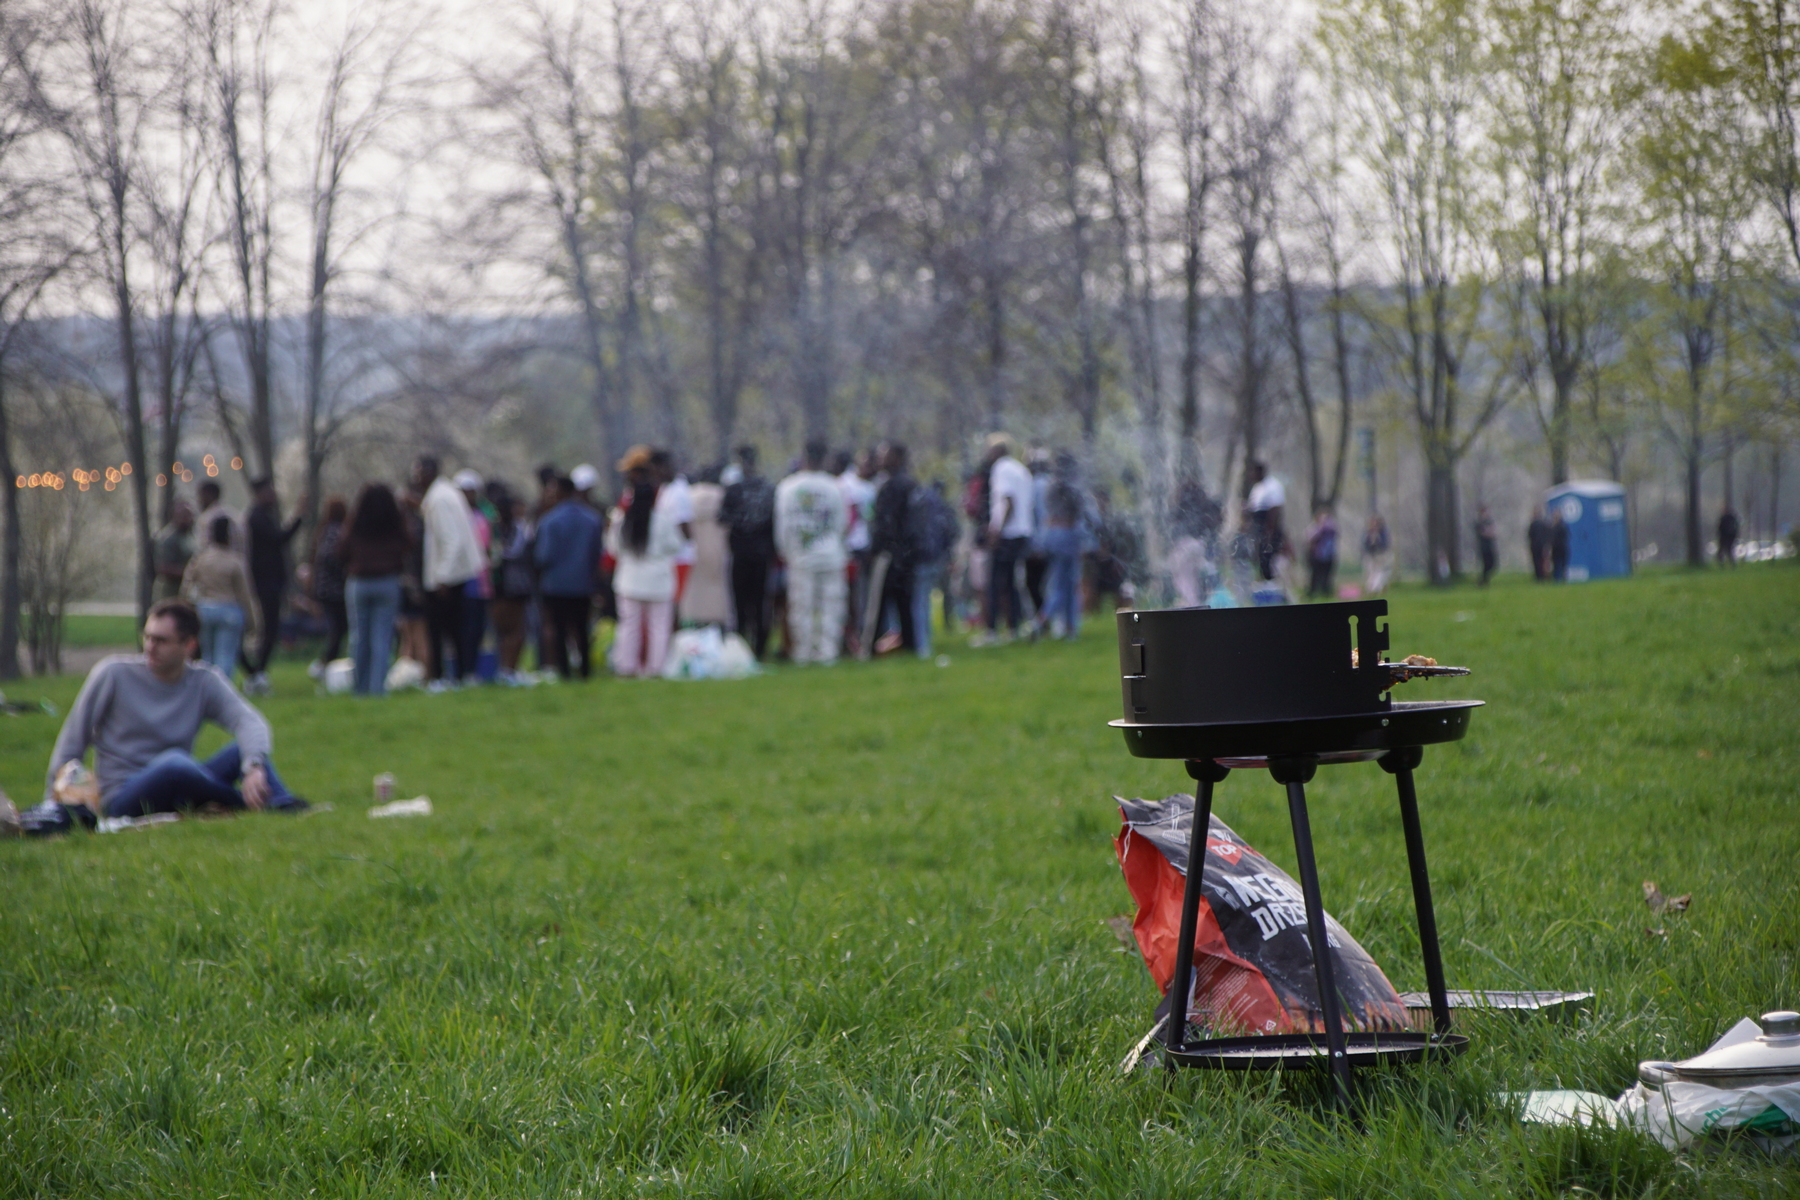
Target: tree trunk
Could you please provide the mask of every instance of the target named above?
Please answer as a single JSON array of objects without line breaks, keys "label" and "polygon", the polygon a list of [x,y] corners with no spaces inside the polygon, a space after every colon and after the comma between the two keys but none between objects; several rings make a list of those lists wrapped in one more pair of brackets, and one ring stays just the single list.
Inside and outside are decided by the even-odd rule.
[{"label": "tree trunk", "polygon": [[1575,382],[1572,373],[1552,368],[1553,393],[1551,421],[1548,438],[1551,462],[1551,483],[1554,487],[1569,480],[1569,450],[1571,430],[1572,395]]},{"label": "tree trunk", "polygon": [[1458,506],[1455,461],[1441,451],[1427,451],[1427,578],[1435,585],[1445,585],[1460,575],[1458,527]]},{"label": "tree trunk", "polygon": [[1684,525],[1686,540],[1686,562],[1691,567],[1705,567],[1702,510],[1702,462],[1703,440],[1696,436],[1690,436],[1684,453],[1685,485]]},{"label": "tree trunk", "polygon": [[1201,475],[1198,442],[1198,429],[1200,413],[1200,367],[1201,305],[1200,282],[1202,254],[1198,230],[1190,226],[1184,247],[1183,266],[1183,346],[1181,362],[1181,395],[1177,476],[1178,483],[1198,481]]},{"label": "tree trunk", "polygon": [[147,448],[133,306],[126,271],[122,220],[118,227],[122,235],[117,239],[118,277],[114,288],[124,385],[127,426],[127,450],[130,466],[138,555],[136,594],[139,625],[146,619],[151,602],[154,566],[153,544],[150,522],[149,472],[147,468]]},{"label": "tree trunk", "polygon": [[20,523],[15,470],[10,439],[10,425],[4,393],[4,377],[0,375],[0,499],[0,533],[4,538],[4,545],[0,549],[0,680],[18,679],[21,672],[18,653],[20,630]]}]

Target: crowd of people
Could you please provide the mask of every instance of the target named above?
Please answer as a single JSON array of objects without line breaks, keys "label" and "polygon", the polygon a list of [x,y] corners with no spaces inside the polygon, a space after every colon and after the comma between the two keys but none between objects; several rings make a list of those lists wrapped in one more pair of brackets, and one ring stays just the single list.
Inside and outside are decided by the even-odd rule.
[{"label": "crowd of people", "polygon": [[689,479],[669,450],[636,445],[616,465],[622,488],[600,496],[601,473],[591,465],[538,468],[534,496],[466,468],[448,475],[433,456],[418,458],[404,487],[370,481],[352,497],[327,496],[308,551],[290,569],[306,497],[285,520],[273,481],[254,480],[251,506],[242,513],[224,503],[216,481],[202,483],[192,504],[179,500],[155,541],[156,600],[183,600],[197,614],[196,654],[255,696],[267,693],[269,659],[284,636],[312,632],[324,638],[315,676],[346,655],[352,692],[380,696],[393,673],[437,691],[478,681],[527,682],[537,670],[582,680],[593,675],[597,626],[613,628],[607,667],[621,677],[660,675],[676,629],[710,625],[741,635],[755,658],[819,664],[896,652],[932,655],[936,596],[945,632],[966,628],[978,647],[1012,638],[1071,637],[1106,598],[1127,604],[1144,578],[1142,539],[1129,517],[1114,517],[1106,494],[1086,485],[1074,455],[1040,450],[1016,457],[1009,438],[996,434],[956,499],[942,482],[916,479],[906,445],[889,441],[857,454],[811,441],[779,481],[766,476],[751,444]]},{"label": "crowd of people", "polygon": [[[856,454],[811,441],[778,480],[765,475],[753,445],[689,478],[669,450],[637,445],[615,465],[623,486],[606,496],[596,467],[539,467],[534,496],[466,468],[447,475],[432,456],[418,458],[404,487],[371,481],[353,497],[327,496],[307,554],[289,570],[305,500],[284,520],[273,482],[256,480],[246,512],[224,504],[216,481],[204,482],[155,539],[156,599],[184,599],[199,615],[198,654],[255,695],[267,692],[269,658],[285,635],[315,631],[325,643],[314,673],[347,654],[352,691],[380,695],[395,677],[441,690],[475,681],[528,682],[539,671],[582,680],[593,675],[597,627],[613,629],[606,667],[619,676],[660,675],[677,629],[709,625],[741,635],[753,656],[813,665],[894,652],[933,654],[934,598],[941,595],[941,630],[967,629],[976,647],[1014,638],[1076,637],[1084,614],[1131,603],[1150,580],[1145,541],[1130,504],[1115,512],[1107,490],[1089,485],[1074,454],[1038,448],[1017,455],[1009,437],[995,433],[955,498],[941,481],[918,480],[906,445],[890,441]],[[1317,505],[1297,544],[1287,531],[1285,486],[1262,462],[1250,462],[1233,529],[1223,504],[1194,483],[1179,487],[1169,511],[1162,580],[1177,606],[1255,604],[1382,594],[1393,574],[1394,542],[1384,517],[1372,513],[1361,530],[1361,583],[1338,581],[1343,533],[1331,505]],[[1533,571],[1543,581],[1567,578],[1570,531],[1554,506],[1536,512],[1526,538]],[[1499,566],[1497,522],[1484,504],[1473,525],[1483,586]]]}]

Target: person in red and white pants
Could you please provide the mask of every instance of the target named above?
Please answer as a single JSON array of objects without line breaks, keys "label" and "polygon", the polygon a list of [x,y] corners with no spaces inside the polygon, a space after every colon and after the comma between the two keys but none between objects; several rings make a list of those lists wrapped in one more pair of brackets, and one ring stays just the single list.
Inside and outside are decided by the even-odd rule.
[{"label": "person in red and white pants", "polygon": [[611,512],[606,535],[606,550],[617,560],[612,581],[618,607],[618,623],[611,655],[614,672],[623,676],[653,677],[661,674],[671,635],[676,587],[675,562],[684,540],[670,507],[657,504],[657,487],[649,447],[635,446],[618,464],[628,483],[627,495]]}]

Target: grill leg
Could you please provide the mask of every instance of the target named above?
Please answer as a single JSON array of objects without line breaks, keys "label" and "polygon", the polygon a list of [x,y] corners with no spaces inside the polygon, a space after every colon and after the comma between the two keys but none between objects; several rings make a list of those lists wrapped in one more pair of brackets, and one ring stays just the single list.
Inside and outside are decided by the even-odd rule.
[{"label": "grill leg", "polygon": [[1268,760],[1271,775],[1286,786],[1307,920],[1308,937],[1314,959],[1316,983],[1324,1023],[1331,1070],[1341,1101],[1349,1104],[1352,1072],[1346,1053],[1345,1036],[1317,874],[1304,787],[1316,772],[1316,759],[1306,757]]},{"label": "grill leg", "polygon": [[1422,954],[1435,1031],[1439,1035],[1449,1034],[1451,1027],[1446,987],[1412,772],[1422,760],[1422,748],[1404,747],[1391,751],[1379,760],[1383,768],[1395,776],[1406,844]]},{"label": "grill leg", "polygon": [[1202,894],[1202,879],[1207,831],[1209,826],[1214,784],[1228,776],[1229,770],[1209,760],[1191,760],[1186,763],[1189,774],[1198,784],[1190,840],[1175,970],[1170,986],[1170,1004],[1165,1033],[1165,1045],[1170,1052],[1166,1064],[1171,1070],[1177,1066],[1172,1054],[1181,1050],[1186,1034],[1186,1000],[1192,966],[1198,904]]}]

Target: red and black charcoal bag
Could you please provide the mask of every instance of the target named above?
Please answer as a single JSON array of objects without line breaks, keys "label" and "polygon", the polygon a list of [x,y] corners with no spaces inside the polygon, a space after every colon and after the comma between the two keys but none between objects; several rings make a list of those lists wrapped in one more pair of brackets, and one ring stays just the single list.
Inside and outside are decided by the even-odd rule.
[{"label": "red and black charcoal bag", "polygon": [[[1311,948],[1307,935],[1303,894],[1298,884],[1213,815],[1209,825],[1196,932],[1193,979],[1188,1011],[1190,1023],[1220,1035],[1324,1032]],[[1116,797],[1124,821],[1114,848],[1137,910],[1133,925],[1136,940],[1155,983],[1166,996],[1174,973],[1194,803],[1192,795],[1177,794],[1158,802]],[[1407,1031],[1412,1029],[1405,1006],[1378,965],[1329,913],[1324,919],[1346,1027],[1355,1031]]]}]

